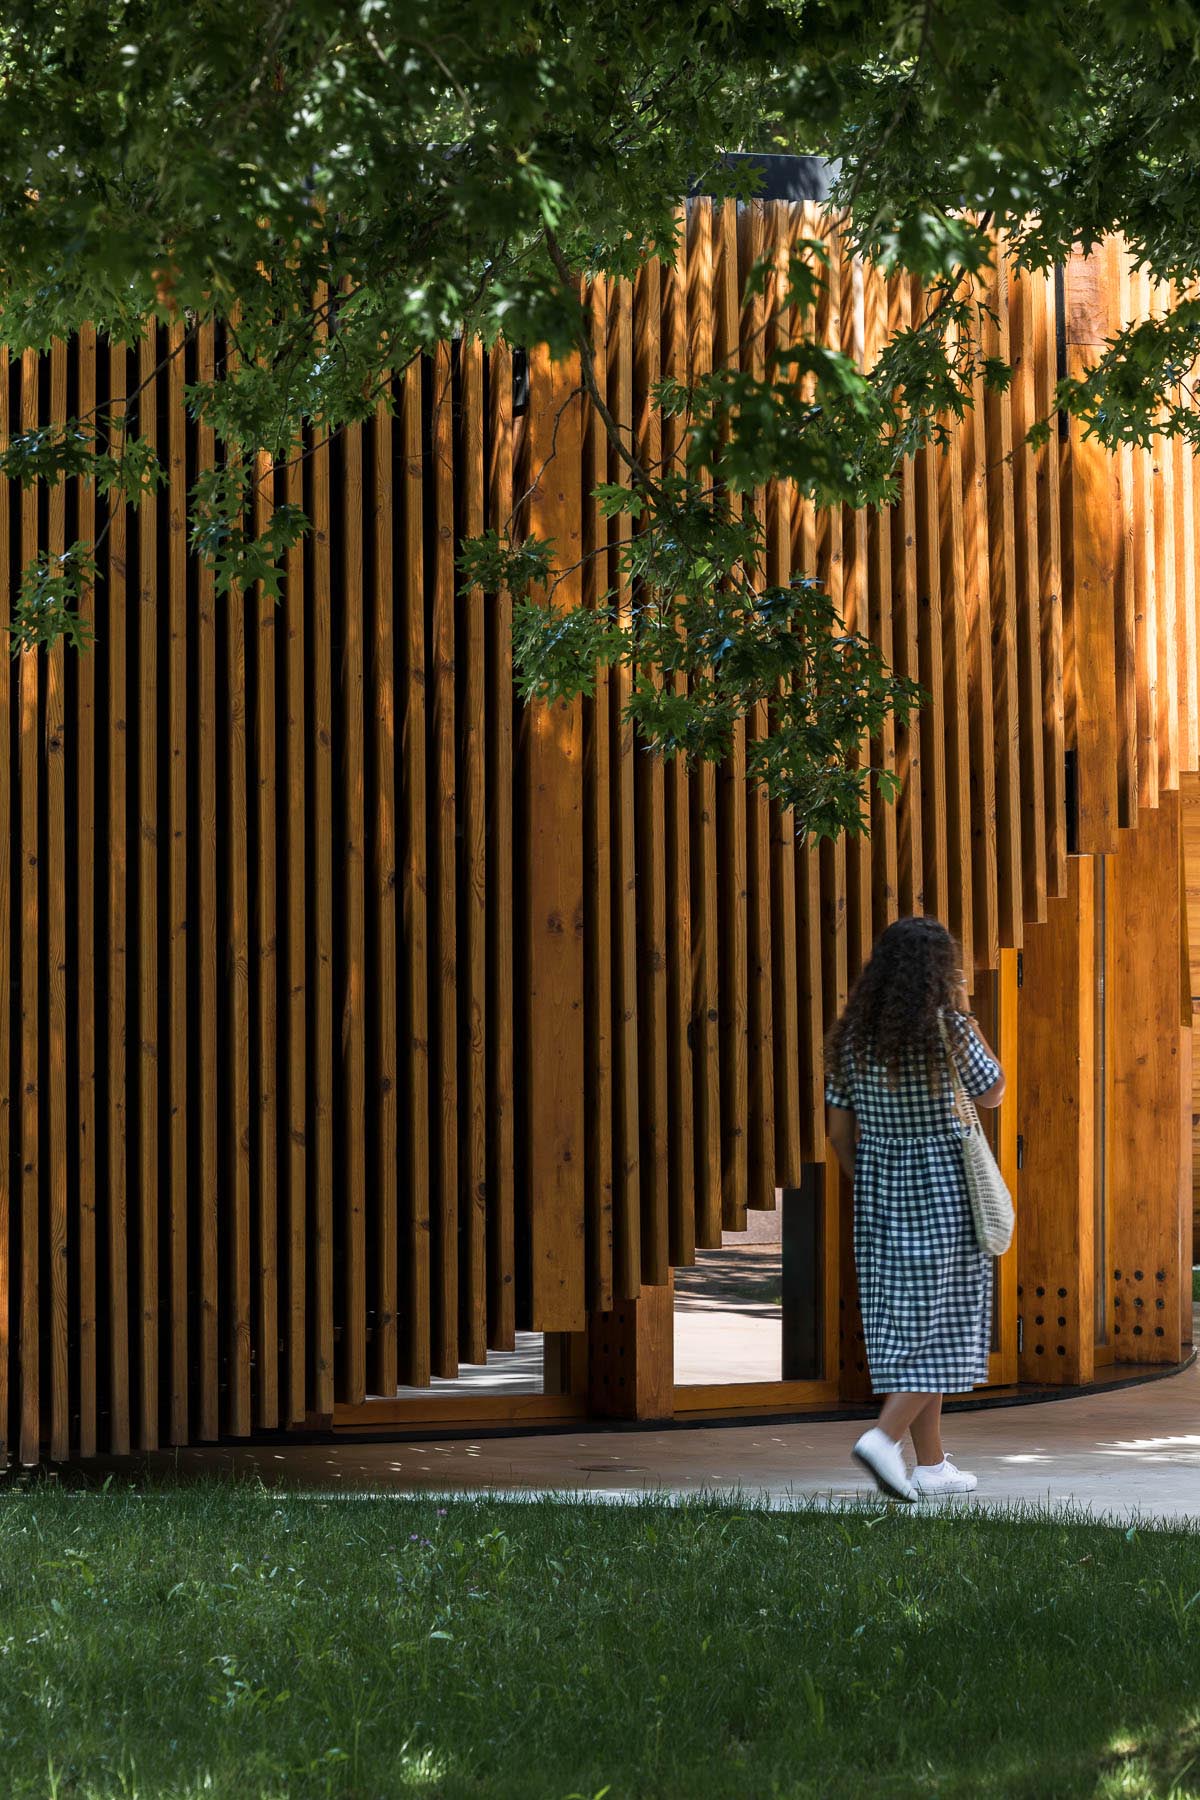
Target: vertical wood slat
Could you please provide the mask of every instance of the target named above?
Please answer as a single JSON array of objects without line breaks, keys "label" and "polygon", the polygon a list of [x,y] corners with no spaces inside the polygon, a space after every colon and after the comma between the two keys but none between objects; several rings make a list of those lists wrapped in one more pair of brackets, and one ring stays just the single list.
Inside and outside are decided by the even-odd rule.
[{"label": "vertical wood slat", "polygon": [[[643,1279],[640,1143],[634,744],[632,725],[624,717],[633,687],[629,667],[619,663],[610,677],[610,766],[613,960],[614,1212],[615,1293],[622,1299],[636,1299]],[[610,295],[607,350],[609,411],[630,444],[633,430],[633,339],[632,290],[628,281],[616,281]],[[634,598],[622,558],[630,537],[629,515],[620,513],[610,526],[610,556],[618,619],[627,626]],[[629,468],[609,449],[609,480],[629,486]]]},{"label": "vertical wood slat", "polygon": [[[844,1007],[849,983],[847,857],[845,834],[820,846],[822,937],[826,947],[823,959],[823,994],[825,1023],[829,1026]],[[829,350],[840,350],[842,341],[842,274],[845,264],[838,227],[829,224],[824,232],[828,259],[817,305],[816,327],[819,341]],[[817,572],[839,617],[845,619],[844,517],[841,508],[827,508],[818,516],[816,538]]]},{"label": "vertical wood slat", "polygon": [[[916,458],[906,458],[899,475],[900,495],[890,512],[892,592],[888,607],[895,606],[894,659],[898,674],[920,683],[917,480]],[[922,708],[916,707],[907,723],[895,725],[894,763],[902,785],[897,807],[898,906],[900,914],[911,916],[925,911],[924,781]],[[913,280],[902,271],[889,282],[887,327],[890,336],[911,329]]]},{"label": "vertical wood slat", "polygon": [[[488,1323],[490,1348],[510,1351],[515,1345],[514,998],[514,943],[512,608],[511,596],[503,587],[491,602],[494,620],[487,701],[489,846],[487,928],[488,975],[486,1017],[489,1052],[488,1091],[489,1138],[488,1193]],[[490,458],[488,494],[488,525],[499,532],[509,529],[513,511],[514,455],[513,373],[511,349],[501,341],[492,352],[490,371]],[[607,1270],[607,1292],[611,1294],[611,1112],[605,1120],[606,1136],[595,1173],[599,1183],[601,1217],[593,1244],[599,1270]],[[610,954],[606,914],[603,957]],[[600,813],[606,838],[608,815]],[[609,1021],[605,1016],[602,1026],[607,1040]]]},{"label": "vertical wood slat", "polygon": [[[1183,438],[1175,438],[1171,446],[1172,508],[1177,549],[1176,560],[1177,655],[1179,671],[1180,733],[1180,772],[1195,770],[1200,762],[1200,701],[1197,690],[1197,656],[1194,501],[1191,448]],[[1109,238],[1105,246],[1110,295],[1116,291],[1114,272],[1118,251],[1117,239]],[[1116,634],[1116,676],[1119,702],[1123,697],[1121,689],[1121,654],[1124,643],[1123,633]],[[1173,283],[1168,291],[1172,310],[1182,297]],[[1177,386],[1174,397],[1177,404],[1183,400],[1182,390]]]},{"label": "vertical wood slat", "polygon": [[921,771],[924,868],[924,911],[950,925],[950,845],[948,837],[947,720],[944,678],[944,641],[941,584],[941,524],[939,508],[939,452],[926,449],[915,457],[915,488],[918,612],[918,677],[926,694]]},{"label": "vertical wood slat", "polygon": [[[249,828],[247,792],[247,711],[246,618],[250,600],[240,585],[233,584],[220,601],[225,610],[226,746],[225,814],[221,833],[227,847],[225,957],[226,1028],[224,1045],[226,1169],[229,1217],[225,1254],[229,1301],[224,1317],[227,1351],[227,1430],[234,1436],[248,1436],[252,1428],[252,1195],[254,1183],[251,1136],[250,911]],[[233,344],[226,341],[226,366],[236,370],[238,354]]]},{"label": "vertical wood slat", "polygon": [[434,1132],[436,1180],[433,1191],[432,1369],[435,1376],[452,1377],[458,1373],[458,1267],[459,1195],[457,1040],[458,993],[456,865],[457,798],[455,740],[454,477],[451,350],[442,344],[432,359],[432,468],[436,522],[433,551],[432,668],[432,767],[434,826],[431,836],[432,914],[434,954],[431,1017],[435,1050],[431,1075],[436,1122]]},{"label": "vertical wood slat", "polygon": [[[107,1270],[109,1359],[110,1451],[115,1455],[127,1454],[131,1445],[129,1338],[127,1078],[128,879],[127,814],[128,753],[126,636],[127,504],[119,489],[110,492],[106,570],[108,689],[108,912],[106,953],[108,1030],[107,1039]],[[109,441],[113,454],[120,456],[127,431],[128,352],[123,344],[109,344]]]},{"label": "vertical wood slat", "polygon": [[[523,1131],[529,1174],[529,1298],[531,1327],[544,1332],[578,1332],[586,1325],[584,1274],[585,1213],[583,1155],[585,1136],[584,985],[583,740],[580,701],[531,702],[522,719],[525,801],[524,940],[527,947],[528,1078],[524,1083]],[[583,596],[579,562],[582,532],[580,501],[584,439],[580,369],[576,356],[554,365],[544,349],[531,353],[530,456],[530,529],[540,537],[553,540],[562,571],[561,603],[577,605]]]},{"label": "vertical wood slat", "polygon": [[[0,1469],[10,1462],[10,1399],[20,1388],[20,1368],[13,1355],[20,1347],[19,1286],[11,1255],[13,1212],[19,1209],[19,1185],[13,1178],[13,1116],[13,1077],[12,1038],[10,1010],[0,1031],[0,1244],[5,1252],[0,1257]],[[14,843],[12,779],[13,661],[8,657],[0,674],[0,821],[0,970],[10,997],[19,979],[19,964],[13,964],[12,917],[15,890],[20,893],[19,879],[14,883],[13,860]],[[8,450],[10,434],[10,369],[8,349],[0,347],[0,452]],[[12,610],[10,556],[0,554],[0,630],[6,637]],[[9,481],[0,479],[0,544],[10,545],[14,518]]]},{"label": "vertical wood slat", "polygon": [[[308,977],[306,879],[306,804],[307,800],[306,705],[305,561],[303,543],[297,542],[287,551],[284,604],[278,616],[286,634],[283,658],[286,774],[282,816],[282,843],[286,904],[282,1026],[286,1060],[284,1108],[286,1158],[280,1177],[287,1208],[285,1379],[281,1405],[285,1425],[301,1424],[307,1411],[307,1283],[308,1261],[307,1222],[308,1069],[307,1036]],[[290,506],[303,507],[304,441],[298,437],[290,449],[285,472],[285,499]]]},{"label": "vertical wood slat", "polygon": [[[137,952],[139,1045],[138,1066],[139,1220],[138,1286],[140,1358],[138,1443],[141,1449],[155,1449],[159,1441],[159,1384],[158,1199],[160,1154],[159,1131],[159,926],[158,922],[159,800],[156,751],[159,725],[157,619],[157,512],[153,498],[146,498],[138,508],[138,724],[137,728],[138,884]],[[157,331],[151,324],[139,340],[138,435],[157,452]]]},{"label": "vertical wood slat", "polygon": [[[86,1459],[99,1449],[97,1409],[97,1126],[98,1122],[96,917],[97,865],[96,772],[97,687],[95,654],[89,650],[79,659],[75,743],[77,881],[75,963],[78,1018],[77,1102],[78,1110],[78,1260],[79,1456]],[[97,398],[97,352],[95,327],[85,324],[78,338],[78,414],[90,442],[94,441]],[[83,544],[94,544],[96,524],[96,483],[80,477],[77,488],[77,538]],[[7,1194],[7,1032],[0,1051],[0,1184]],[[95,583],[85,578],[80,592],[79,611],[84,629],[95,634],[97,614]],[[0,943],[7,943],[8,906],[6,864],[0,863]],[[0,679],[0,745],[7,747],[8,671]],[[0,842],[7,847],[7,756],[0,791]],[[0,401],[7,406],[6,368],[0,363]],[[7,511],[0,515],[0,541],[8,542]],[[0,1333],[6,1307],[0,1294]],[[6,429],[6,416],[0,419],[0,442]],[[5,1415],[3,1395],[0,1391],[0,1421]],[[8,1240],[0,1218],[0,1243]],[[0,1343],[0,1368],[4,1360],[4,1346]],[[7,509],[6,491],[0,504]]]},{"label": "vertical wood slat", "polygon": [[[639,1153],[643,1281],[658,1286],[667,1281],[670,1271],[669,1214],[667,861],[664,760],[634,752],[634,776],[639,1098]],[[633,450],[644,468],[659,469],[662,458],[662,418],[652,395],[661,375],[661,263],[651,258],[638,273],[633,295]]]},{"label": "vertical wood slat", "polygon": [[[60,638],[47,654],[44,739],[46,806],[44,857],[47,923],[45,984],[47,989],[49,1166],[47,1170],[50,1382],[49,1451],[54,1461],[66,1458],[70,1445],[68,1257],[70,1253],[68,1210],[67,1062],[68,973],[66,831],[66,774],[68,725],[66,711],[64,645]],[[51,424],[64,425],[67,414],[67,345],[55,338],[49,351]],[[65,553],[66,483],[61,480],[50,487],[47,548],[52,562]]]},{"label": "vertical wood slat", "polygon": [[366,1280],[366,1072],[365,759],[364,724],[365,686],[363,521],[364,510],[362,426],[355,424],[343,429],[344,482],[339,607],[343,628],[341,677],[343,834],[341,844],[343,984],[341,998],[340,1043],[342,1067],[342,1098],[348,1127],[342,1141],[339,1176],[342,1197],[344,1274],[341,1389],[349,1404],[361,1402],[366,1392],[367,1285]]},{"label": "vertical wood slat", "polygon": [[1042,720],[1041,598],[1036,467],[1038,455],[1027,442],[1027,434],[1038,418],[1035,360],[1034,276],[1014,274],[1010,279],[1009,302],[1010,359],[1013,368],[1012,399],[1014,542],[1016,564],[1018,761],[1020,786],[1023,917],[1029,921],[1045,921],[1047,896],[1044,758],[1044,730]]},{"label": "vertical wood slat", "polygon": [[[991,673],[996,809],[998,916],[999,943],[1003,948],[1020,948],[1024,921],[1019,684],[1016,517],[1015,513],[1013,395],[1007,388],[984,393],[990,593],[988,620],[992,649]],[[1002,238],[997,244],[995,269],[989,275],[989,308],[984,320],[983,345],[986,353],[1009,363],[1011,356],[1010,283]]]},{"label": "vertical wood slat", "polygon": [[[1137,614],[1139,584],[1135,564],[1144,547],[1136,543],[1134,531],[1134,449],[1127,444],[1109,459],[1113,498],[1114,550],[1114,669],[1117,711],[1118,782],[1117,787],[1118,824],[1129,829],[1137,824],[1138,786]],[[1108,247],[1106,276],[1116,309],[1115,325],[1122,328],[1132,322],[1129,262],[1122,243],[1113,238]]]},{"label": "vertical wood slat", "polygon": [[416,360],[406,369],[403,387],[404,549],[403,559],[402,712],[400,816],[404,823],[402,926],[405,959],[408,1068],[406,1153],[406,1324],[403,1378],[413,1386],[427,1385],[432,1371],[430,1126],[431,1114],[427,801],[427,665],[425,639],[425,565],[423,532],[422,365]]},{"label": "vertical wood slat", "polygon": [[[1048,897],[1066,897],[1065,717],[1064,712],[1063,675],[1060,445],[1056,437],[1039,452],[1036,469],[1039,571],[1041,613],[1043,763]],[[1051,277],[1029,276],[1034,361],[1035,407],[1039,415],[1051,414],[1053,431],[1057,424],[1052,409],[1056,378],[1056,318]]]},{"label": "vertical wood slat", "polygon": [[[471,588],[463,602],[464,631],[462,653],[467,664],[459,737],[463,783],[463,888],[461,969],[465,977],[461,1029],[464,1053],[464,1089],[460,1105],[462,1121],[463,1277],[461,1288],[460,1354],[469,1362],[483,1363],[487,1352],[487,1065],[486,1061],[487,887],[485,749],[487,727],[483,593]],[[468,539],[481,535],[484,525],[483,346],[474,338],[461,346],[463,440],[461,457],[463,490],[461,526]]]},{"label": "vertical wood slat", "polygon": [[[738,1121],[745,1103],[747,1072],[745,1044],[745,924],[730,930],[729,892],[745,908],[745,866],[738,829],[723,838],[723,809],[728,798],[725,783],[711,763],[702,763],[691,777],[691,846],[693,997],[693,1089],[696,1102],[696,1244],[700,1247],[719,1246],[724,1207],[745,1204],[745,1133],[731,1140],[725,1133],[725,1114],[731,1106]],[[695,200],[687,224],[687,365],[691,381],[738,356],[738,206],[728,199],[717,213],[711,200]],[[745,768],[745,727],[736,721],[732,735],[731,769]],[[745,806],[745,790],[734,781],[728,797],[733,807]],[[732,840],[732,859],[720,849]]]},{"label": "vertical wood slat", "polygon": [[[875,935],[872,844],[869,835],[860,833],[850,837],[846,845],[846,897],[848,973],[853,983],[871,954]],[[869,599],[870,523],[866,511],[842,508],[843,614],[847,630],[867,636],[870,624]],[[862,370],[866,364],[866,301],[862,258],[843,240],[841,277],[840,348]],[[865,739],[855,756],[859,766],[870,765],[871,748]],[[870,794],[863,798],[862,811],[865,826],[871,824]]]},{"label": "vertical wood slat", "polygon": [[[41,1450],[41,1391],[39,1243],[40,1203],[39,1132],[39,992],[41,976],[39,903],[38,742],[40,659],[37,650],[24,650],[19,657],[19,716],[18,771],[20,819],[20,1081],[21,1087],[20,1144],[21,1167],[20,1458],[26,1466],[37,1463]],[[21,356],[21,429],[28,432],[38,425],[38,353],[26,350]],[[21,568],[27,567],[37,553],[38,493],[33,486],[23,490],[21,506]]]},{"label": "vertical wood slat", "polygon": [[[823,1048],[825,1014],[822,961],[821,853],[819,845],[797,834],[792,817],[795,891],[796,973],[798,987],[800,1154],[802,1162],[821,1162],[825,1155],[824,1063]],[[792,574],[809,580],[818,577],[817,520],[813,503],[797,494],[792,512],[790,554]],[[798,210],[798,234],[816,242],[823,224],[820,208],[811,203]],[[801,314],[798,309],[792,325],[793,333],[817,339],[819,311],[815,301]],[[825,1256],[830,1254],[829,1230],[832,1214],[826,1213]],[[814,385],[809,379],[807,390],[810,396]]]},{"label": "vertical wood slat", "polygon": [[[744,1121],[747,1143],[747,1205],[766,1209],[774,1204],[774,1167],[775,1155],[773,1030],[770,801],[763,783],[747,779],[745,797],[745,844],[747,900],[747,997],[749,1098]],[[760,290],[751,294],[742,307],[740,341],[742,371],[761,378],[765,371],[764,336],[766,321],[766,299]],[[753,201],[742,215],[739,242],[740,281],[744,291],[752,269],[769,256],[768,203]],[[766,702],[758,701],[745,719],[746,763],[749,770],[752,745],[762,742],[770,732]],[[766,518],[766,491],[760,488],[742,502],[752,510],[761,535]],[[761,592],[767,577],[762,553],[751,577],[753,586]]]},{"label": "vertical wood slat", "polygon": [[965,969],[970,972],[974,959],[969,712],[969,660],[966,595],[966,554],[963,513],[962,469],[960,456],[953,449],[936,458],[942,633],[942,680],[945,712],[948,908],[945,922],[961,946]]},{"label": "vertical wood slat", "polygon": [[188,1065],[189,1053],[188,982],[189,914],[187,872],[190,828],[187,805],[188,741],[187,683],[188,618],[186,508],[187,498],[184,325],[175,321],[168,331],[167,414],[168,645],[169,663],[167,686],[169,761],[167,804],[168,847],[167,938],[169,1043],[168,1056],[168,1257],[170,1273],[168,1434],[170,1443],[181,1446],[190,1440],[188,1299],[189,1291],[189,1155]]},{"label": "vertical wood slat", "polygon": [[[774,1111],[774,1135],[767,1174],[773,1196],[774,1185],[795,1189],[801,1181],[801,1067],[798,969],[797,965],[796,824],[794,812],[767,800],[771,952],[770,960]],[[781,357],[792,344],[792,320],[787,298],[792,242],[793,208],[786,202],[771,202],[767,210],[768,241],[763,251],[772,264],[772,279],[767,291],[768,323],[765,346],[769,356]],[[792,577],[794,492],[791,483],[772,481],[766,493],[766,580],[769,587],[787,587]],[[779,361],[773,372],[786,379],[788,364]]]},{"label": "vertical wood slat", "polygon": [[[314,427],[311,451],[312,599],[308,639],[310,792],[307,826],[311,837],[311,912],[309,974],[312,992],[309,1028],[312,1053],[310,1109],[313,1153],[308,1165],[310,1208],[311,1404],[319,1420],[332,1416],[335,1393],[333,1199],[334,1027],[333,1004],[333,810],[332,609],[330,440],[319,421]],[[318,289],[318,309],[328,297]]]},{"label": "vertical wood slat", "polygon": [[[211,566],[201,563],[197,573],[197,807],[195,853],[197,869],[195,939],[199,965],[196,1031],[198,1072],[198,1280],[199,1436],[213,1440],[221,1431],[220,1380],[221,1275],[219,1255],[219,1205],[221,1174],[219,1150],[217,816],[217,659],[214,577]],[[197,333],[197,376],[201,385],[212,382],[215,369],[215,334],[212,322],[202,322]],[[215,466],[214,433],[201,417],[196,432],[197,469],[201,474]]]},{"label": "vertical wood slat", "polygon": [[[585,935],[589,948],[585,1005],[585,1057],[589,1076],[585,1184],[586,1250],[589,1274],[588,1306],[593,1311],[610,1311],[613,1305],[614,1100],[613,1071],[614,1020],[610,763],[611,715],[610,671],[606,665],[597,668],[594,697],[584,702]],[[585,603],[594,609],[604,603],[610,586],[608,524],[594,493],[608,478],[608,440],[600,412],[592,405],[586,414],[583,485],[584,494],[583,589]],[[611,283],[602,277],[589,282],[586,299],[594,378],[601,396],[606,396],[608,323]]]},{"label": "vertical wood slat", "polygon": [[967,684],[970,757],[968,791],[972,853],[972,961],[976,969],[995,969],[999,959],[999,906],[991,599],[991,550],[988,513],[987,472],[988,455],[984,389],[981,376],[974,377],[972,403],[961,429],[958,448],[961,459],[964,578],[963,600],[967,638]]},{"label": "vertical wood slat", "polygon": [[[279,1423],[278,1141],[279,945],[277,902],[276,600],[260,583],[247,611],[254,631],[255,697],[252,755],[255,821],[254,912],[252,985],[255,1050],[252,1089],[253,1098],[257,1232],[255,1262],[255,1422],[261,1429],[274,1429]],[[274,508],[274,465],[270,454],[260,451],[255,460],[252,516],[255,535],[268,531]]]},{"label": "vertical wood slat", "polygon": [[[1178,641],[1175,532],[1170,482],[1172,471],[1172,440],[1154,436],[1152,474],[1155,587],[1158,631],[1156,649],[1159,740],[1159,790],[1172,791],[1178,787],[1180,770],[1180,712],[1178,659],[1174,651]],[[1163,317],[1164,302],[1161,284],[1149,282],[1150,317]]]},{"label": "vertical wood slat", "polygon": [[[1158,623],[1155,560],[1153,457],[1151,449],[1139,446],[1132,451],[1132,545],[1134,590],[1136,690],[1136,758],[1139,806],[1157,807],[1159,800]],[[1131,317],[1140,319],[1147,316],[1147,278],[1136,268],[1129,275]]]},{"label": "vertical wood slat", "polygon": [[[1072,420],[1067,449],[1068,482],[1064,502],[1063,543],[1065,561],[1064,666],[1069,675],[1068,722],[1073,721],[1076,758],[1077,844],[1080,851],[1101,855],[1117,849],[1117,735],[1113,609],[1114,536],[1111,480],[1106,451],[1084,437],[1081,423]],[[1075,257],[1067,267],[1065,281],[1067,360],[1068,374],[1078,376],[1093,364],[1107,337],[1110,315],[1103,256]]]},{"label": "vertical wood slat", "polygon": [[[722,1135],[722,1224],[725,1229],[744,1230],[748,1190],[748,1139],[745,1127],[749,1107],[748,884],[746,857],[746,726],[741,719],[733,724],[730,756],[718,773],[718,844],[720,931],[719,935]],[[737,203],[727,199],[714,214],[714,276],[715,306],[713,358],[715,368],[736,368],[740,353]],[[729,504],[736,512],[737,496],[732,496]]]},{"label": "vertical wood slat", "polygon": [[374,790],[371,798],[369,939],[377,1026],[370,1082],[375,1119],[374,1337],[371,1379],[375,1392],[387,1396],[398,1384],[398,1298],[399,1264],[398,1182],[399,1160],[398,964],[396,902],[397,870],[395,791],[395,661],[393,587],[393,453],[391,405],[381,397],[373,418],[372,567],[369,621],[370,654],[369,699],[374,755]]},{"label": "vertical wood slat", "polygon": [[[892,561],[892,524],[890,512],[878,507],[866,510],[866,632],[890,670],[895,664],[894,639],[895,596]],[[875,937],[897,918],[899,909],[899,860],[897,804],[886,799],[873,779],[870,796],[872,887],[872,932]],[[869,263],[863,269],[863,365],[871,371],[885,345],[888,325],[886,281],[880,269]],[[890,714],[869,745],[872,770],[891,776],[896,768],[896,726]]]},{"label": "vertical wood slat", "polygon": [[[668,1070],[670,1265],[688,1265],[694,1260],[698,1204],[695,1131],[693,1116],[694,1073],[692,1051],[692,937],[690,776],[682,757],[670,758],[664,771],[667,860],[664,930],[668,955]],[[686,383],[688,376],[688,225],[685,207],[677,213],[675,256],[662,270],[662,377]],[[683,422],[677,417],[662,418],[662,452],[665,472],[684,473],[686,449]],[[674,677],[674,692],[682,698],[687,694],[687,677],[681,673]]]}]

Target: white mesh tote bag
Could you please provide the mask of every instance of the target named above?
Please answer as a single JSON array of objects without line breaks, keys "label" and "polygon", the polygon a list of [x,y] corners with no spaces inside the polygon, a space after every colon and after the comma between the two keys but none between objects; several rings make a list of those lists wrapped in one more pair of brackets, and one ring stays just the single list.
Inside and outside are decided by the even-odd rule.
[{"label": "white mesh tote bag", "polygon": [[1015,1218],[1012,1198],[983,1131],[974,1102],[966,1092],[943,1019],[939,1017],[939,1027],[949,1067],[956,1111],[964,1132],[961,1142],[967,1188],[977,1237],[981,1247],[993,1256],[1004,1255],[1012,1242]]}]

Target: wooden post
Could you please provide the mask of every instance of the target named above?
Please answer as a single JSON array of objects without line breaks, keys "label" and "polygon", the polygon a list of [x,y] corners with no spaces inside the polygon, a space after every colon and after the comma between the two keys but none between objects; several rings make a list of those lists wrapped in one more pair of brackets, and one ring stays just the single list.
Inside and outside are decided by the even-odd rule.
[{"label": "wooden post", "polygon": [[1120,854],[1112,860],[1108,903],[1112,923],[1108,1052],[1113,1061],[1114,1130],[1110,1176],[1109,1251],[1104,1277],[1111,1282],[1113,1343],[1119,1361],[1170,1362],[1179,1360],[1181,1339],[1180,1278],[1186,1260],[1180,1256],[1180,1195],[1185,1183],[1183,1139],[1190,1098],[1180,1046],[1180,803],[1178,793],[1162,793],[1157,810],[1143,809],[1136,832],[1122,835]]},{"label": "wooden post", "polygon": [[[524,885],[528,1032],[522,1120],[529,1184],[531,1325],[543,1331],[578,1331],[584,1327],[584,1168],[583,747],[581,702],[533,703],[525,710],[521,727],[526,816]],[[556,567],[567,571],[580,556],[583,415],[578,358],[555,363],[541,347],[531,353],[529,433],[529,531],[554,542]],[[564,577],[553,599],[560,608],[578,605],[582,590],[578,568]]]},{"label": "wooden post", "polygon": [[1094,866],[1091,859],[1071,857],[1067,864],[1068,895],[1048,902],[1046,923],[1027,928],[1019,1028],[1019,1128],[1026,1144],[1020,1185],[1027,1202],[1022,1208],[1018,1244],[1018,1303],[1023,1331],[1018,1367],[1020,1380],[1069,1385],[1092,1380],[1094,1372]]},{"label": "wooden post", "polygon": [[[1072,421],[1063,498],[1064,604],[1064,662],[1067,744],[1077,752],[1077,849],[1087,854],[1114,852],[1118,822],[1118,723],[1114,633],[1115,544],[1112,477],[1109,452],[1083,434],[1081,423]],[[1075,257],[1067,266],[1065,280],[1067,371],[1075,377],[1097,361],[1109,332],[1112,309],[1105,256]]]},{"label": "wooden post", "polygon": [[588,1393],[590,1412],[602,1416],[651,1421],[672,1418],[674,1410],[674,1272],[663,1286],[644,1286],[637,1300],[618,1300],[611,1312],[592,1314],[589,1323],[589,1370]]}]

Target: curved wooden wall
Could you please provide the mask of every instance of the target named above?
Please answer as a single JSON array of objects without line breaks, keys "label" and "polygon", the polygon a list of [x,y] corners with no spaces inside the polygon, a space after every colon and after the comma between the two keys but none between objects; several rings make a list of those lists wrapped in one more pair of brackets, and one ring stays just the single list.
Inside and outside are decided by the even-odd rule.
[{"label": "curved wooden wall", "polygon": [[[996,273],[992,351],[1015,363],[1010,393],[980,395],[949,453],[918,456],[890,513],[816,513],[784,487],[762,495],[768,580],[817,572],[856,626],[931,695],[919,718],[862,751],[905,777],[899,805],[874,808],[871,839],[810,847],[742,774],[758,714],[739,728],[729,766],[688,771],[641,756],[620,717],[629,675],[602,676],[592,702],[525,712],[512,702],[507,599],[457,593],[456,540],[516,514],[558,541],[571,593],[592,599],[613,580],[625,522],[603,522],[589,490],[623,474],[578,392],[577,372],[532,353],[527,411],[507,351],[452,344],[396,381],[394,410],[306,452],[263,484],[257,515],[285,497],[305,504],[316,530],[289,558],[286,599],[221,601],[186,547],[183,490],[221,450],[186,418],[183,389],[226,354],[219,337],[160,330],[133,347],[81,338],[9,365],[0,386],[0,433],[111,403],[128,429],[154,439],[171,479],[158,500],[135,511],[81,486],[0,491],[0,621],[8,617],[17,570],[37,549],[100,535],[94,652],[21,656],[0,684],[0,987],[9,997],[0,1053],[0,1424],[24,1462],[292,1427],[511,1345],[517,1326],[568,1332],[689,1260],[823,1155],[820,1040],[878,930],[902,911],[934,910],[962,936],[970,968],[988,970],[1066,888],[1068,848],[1100,853],[1200,761],[1195,563],[1197,464],[1178,443],[1108,459],[1072,434],[1034,455],[1023,433],[1051,405],[1060,322],[1068,368],[1081,367],[1118,321],[1163,304],[1112,247],[1055,280]],[[678,262],[586,293],[608,407],[647,457],[678,455],[679,431],[648,404],[658,377],[733,362],[754,368],[804,322],[738,301],[750,265],[828,227],[805,206],[690,203]],[[816,329],[867,363],[922,302],[914,283],[861,265],[836,241]],[[1068,752],[1078,800],[1068,823]]]}]

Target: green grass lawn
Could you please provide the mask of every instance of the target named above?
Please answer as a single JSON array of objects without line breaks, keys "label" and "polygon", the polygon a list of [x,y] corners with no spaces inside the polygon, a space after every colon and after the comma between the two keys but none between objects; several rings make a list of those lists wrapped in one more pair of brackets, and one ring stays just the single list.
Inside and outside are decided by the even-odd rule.
[{"label": "green grass lawn", "polygon": [[867,1510],[846,1515],[782,1514],[724,1503],[666,1506],[290,1497],[247,1486],[78,1492],[37,1486],[0,1495],[0,1789],[6,1797],[247,1800],[257,1796],[525,1800],[819,1796],[1174,1797],[1200,1795],[1200,1533],[1105,1528],[1080,1522]]}]

